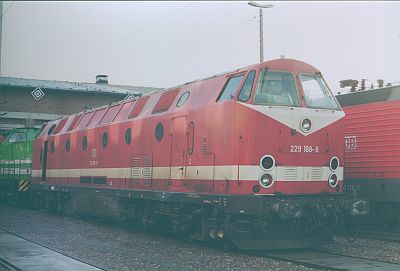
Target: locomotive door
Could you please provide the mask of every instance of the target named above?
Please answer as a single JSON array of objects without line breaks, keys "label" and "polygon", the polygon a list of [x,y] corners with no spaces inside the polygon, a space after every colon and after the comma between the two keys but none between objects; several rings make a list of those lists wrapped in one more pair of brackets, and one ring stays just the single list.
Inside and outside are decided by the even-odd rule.
[{"label": "locomotive door", "polygon": [[187,116],[179,116],[171,119],[171,152],[170,167],[171,185],[174,187],[182,187],[185,177],[186,173],[187,143]]},{"label": "locomotive door", "polygon": [[47,159],[48,145],[48,141],[45,141],[43,145],[42,162],[42,181],[44,181],[46,180],[47,164]]}]

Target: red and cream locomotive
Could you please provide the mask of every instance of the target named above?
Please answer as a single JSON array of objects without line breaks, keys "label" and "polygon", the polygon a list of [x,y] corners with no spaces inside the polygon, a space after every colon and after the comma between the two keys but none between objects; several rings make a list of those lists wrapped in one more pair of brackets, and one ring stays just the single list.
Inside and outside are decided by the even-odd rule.
[{"label": "red and cream locomotive", "polygon": [[144,226],[158,226],[187,234],[194,239],[228,240],[243,249],[303,247],[332,241],[332,233],[326,229],[334,227],[338,217],[366,213],[366,203],[360,200],[350,199],[343,192],[343,112],[317,69],[298,60],[278,59],[240,69],[144,96],[138,99],[122,101],[88,111],[78,113],[63,119],[49,122],[42,130],[34,143],[32,178],[36,202],[58,208],[122,218]]},{"label": "red and cream locomotive", "polygon": [[383,84],[380,88],[365,90],[354,91],[336,96],[346,112],[345,123],[345,172],[346,190],[353,192],[370,201],[371,209],[371,217],[380,221],[400,223],[400,187],[399,183],[400,175],[400,141],[399,137],[400,131],[400,87],[395,85],[383,87]]}]

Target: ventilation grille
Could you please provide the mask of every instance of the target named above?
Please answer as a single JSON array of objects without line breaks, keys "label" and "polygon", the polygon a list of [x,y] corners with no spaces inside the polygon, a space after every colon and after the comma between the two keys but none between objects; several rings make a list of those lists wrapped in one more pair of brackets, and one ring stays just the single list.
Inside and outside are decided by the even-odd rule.
[{"label": "ventilation grille", "polygon": [[296,180],[301,179],[302,172],[300,168],[294,167],[286,167],[284,171],[284,180],[291,180],[295,181]]},{"label": "ventilation grille", "polygon": [[206,136],[202,136],[201,144],[202,146],[202,150],[203,154],[206,154],[207,152],[207,138]]},{"label": "ventilation grille", "polygon": [[318,168],[316,167],[314,168],[315,167],[311,168],[311,175],[310,173],[311,180],[321,180],[323,179],[323,175],[324,171],[323,168]]},{"label": "ventilation grille", "polygon": [[143,179],[144,179],[146,184],[150,184],[151,183],[152,175],[152,156],[144,156],[144,158]]},{"label": "ventilation grille", "polygon": [[135,157],[132,160],[131,179],[132,177],[131,184],[138,184],[142,179],[144,183],[144,184],[151,185],[152,175],[152,155],[145,155],[141,156]]},{"label": "ventilation grille", "polygon": [[132,171],[131,173],[132,179],[137,179],[135,180],[141,179],[141,173],[140,158],[136,157],[132,159]]}]

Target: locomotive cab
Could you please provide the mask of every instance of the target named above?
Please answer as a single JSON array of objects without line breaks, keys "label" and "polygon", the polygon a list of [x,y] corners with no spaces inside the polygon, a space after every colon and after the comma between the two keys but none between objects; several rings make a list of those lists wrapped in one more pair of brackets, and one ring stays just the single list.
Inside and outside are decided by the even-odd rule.
[{"label": "locomotive cab", "polygon": [[[318,70],[310,65],[296,60],[286,59],[267,61],[259,65],[257,70],[250,67],[246,77],[236,93],[239,105],[237,121],[238,132],[243,138],[239,146],[241,155],[239,164],[254,165],[259,165],[253,168],[258,176],[258,184],[248,188],[250,193],[261,194],[313,194],[342,192],[343,174],[343,150],[342,145],[343,121],[344,115],[343,111]],[[233,82],[237,81],[246,75],[236,75],[229,78],[225,90]],[[244,116],[251,121],[243,122]],[[220,97],[225,97],[224,92]]]},{"label": "locomotive cab", "polygon": [[[276,70],[262,69],[259,73],[258,81],[255,87],[252,104],[259,105],[295,107],[305,107],[318,109],[337,110],[342,110],[339,104],[327,85],[320,72],[307,73],[301,72],[294,74],[293,72],[282,70]],[[249,72],[249,75],[245,82],[243,87],[238,95],[238,101],[248,101],[245,99],[247,91],[246,85],[252,76]]]}]

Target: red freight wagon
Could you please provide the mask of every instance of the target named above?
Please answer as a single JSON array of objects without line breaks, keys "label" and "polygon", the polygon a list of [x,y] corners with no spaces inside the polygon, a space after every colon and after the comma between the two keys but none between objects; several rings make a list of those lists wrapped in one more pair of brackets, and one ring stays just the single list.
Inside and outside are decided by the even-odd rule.
[{"label": "red freight wagon", "polygon": [[33,179],[37,201],[62,209],[71,208],[77,211],[123,218],[144,226],[156,225],[187,234],[192,238],[203,239],[229,240],[242,249],[300,247],[329,242],[332,236],[327,229],[332,228],[338,215],[365,213],[365,205],[363,201],[350,200],[343,192],[343,126],[344,114],[316,68],[297,60],[279,59],[247,67],[144,96],[136,100],[123,101],[47,123],[34,143]]},{"label": "red freight wagon", "polygon": [[357,192],[360,197],[365,197],[371,200],[371,210],[374,216],[382,217],[383,216],[393,218],[399,221],[400,213],[400,112],[400,86],[389,86],[389,87],[353,92],[346,94],[338,95],[337,98],[346,113],[345,122],[345,181],[347,190]]}]

